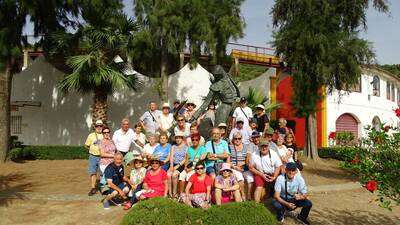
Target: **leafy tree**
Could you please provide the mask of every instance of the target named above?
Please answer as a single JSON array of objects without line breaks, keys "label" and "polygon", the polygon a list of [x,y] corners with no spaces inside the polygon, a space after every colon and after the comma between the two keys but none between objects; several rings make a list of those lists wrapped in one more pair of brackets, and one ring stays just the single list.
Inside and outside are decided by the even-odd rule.
[{"label": "leafy tree", "polygon": [[9,148],[10,130],[10,102],[12,78],[15,73],[19,71],[22,58],[22,49],[27,43],[26,37],[22,36],[22,31],[27,21],[27,16],[30,15],[30,20],[34,25],[34,34],[37,35],[42,33],[46,34],[53,31],[65,29],[64,27],[72,24],[70,17],[78,13],[75,1],[50,0],[38,1],[16,0],[2,0],[0,3],[0,162],[4,161]]},{"label": "leafy tree", "polygon": [[[66,63],[73,71],[66,75],[64,79],[60,82],[59,87],[65,92],[77,91],[81,93],[93,93],[93,102],[91,112],[93,121],[100,120],[107,121],[107,114],[108,106],[107,101],[108,95],[119,89],[126,88],[130,88],[135,89],[139,83],[134,75],[125,74],[126,69],[130,67],[128,56],[128,52],[131,47],[135,32],[139,29],[136,23],[118,10],[114,9],[109,11],[106,10],[102,16],[96,11],[97,17],[92,17],[74,33],[55,33],[53,36],[54,48],[52,54],[62,52],[68,55]],[[70,49],[74,49],[71,53]],[[63,52],[66,48],[67,51]]]},{"label": "leafy tree", "polygon": [[[293,91],[292,104],[297,110],[297,115],[306,118],[306,153],[309,158],[318,159],[317,148],[317,137],[316,113],[319,100],[327,93],[331,93],[334,88],[341,90],[347,89],[356,83],[361,73],[360,65],[369,63],[374,56],[370,45],[366,40],[359,38],[359,32],[366,28],[366,12],[372,2],[368,0],[355,1],[343,0],[277,0],[272,10],[273,24],[276,29],[274,36],[274,44],[277,55],[282,55],[292,70],[293,82]],[[373,7],[385,12],[389,9],[385,0],[373,0]]]},{"label": "leafy tree", "polygon": [[392,73],[400,78],[400,64],[396,64],[390,65],[391,64],[387,64],[383,65],[381,65],[377,66]]}]

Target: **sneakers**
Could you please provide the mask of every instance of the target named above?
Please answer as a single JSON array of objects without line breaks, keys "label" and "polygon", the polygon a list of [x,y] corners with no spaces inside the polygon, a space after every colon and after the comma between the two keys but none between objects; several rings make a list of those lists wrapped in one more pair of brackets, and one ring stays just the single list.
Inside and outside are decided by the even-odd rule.
[{"label": "sneakers", "polygon": [[305,225],[310,225],[310,222],[306,219],[301,218],[300,216],[301,215],[297,216],[297,220],[300,222]]},{"label": "sneakers", "polygon": [[126,202],[124,205],[124,209],[123,207],[124,210],[128,210],[132,207],[132,203],[130,202]]},{"label": "sneakers", "polygon": [[106,201],[103,201],[103,206],[105,210],[111,209],[110,208],[110,204],[108,200],[104,200]]},{"label": "sneakers", "polygon": [[278,222],[283,223],[284,221],[284,217],[280,218],[282,219],[278,219]]},{"label": "sneakers", "polygon": [[92,196],[97,193],[97,189],[95,188],[93,188],[89,191],[88,196]]}]

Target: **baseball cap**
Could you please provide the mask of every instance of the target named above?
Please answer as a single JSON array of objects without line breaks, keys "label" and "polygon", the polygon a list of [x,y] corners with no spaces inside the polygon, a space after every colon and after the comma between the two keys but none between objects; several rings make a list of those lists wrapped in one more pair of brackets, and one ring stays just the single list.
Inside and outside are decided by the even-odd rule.
[{"label": "baseball cap", "polygon": [[95,124],[96,126],[100,126],[104,125],[102,120],[96,120]]},{"label": "baseball cap", "polygon": [[257,131],[253,131],[251,135],[252,139],[254,137],[260,137],[261,136],[259,132]]},{"label": "baseball cap", "polygon": [[261,140],[259,145],[260,147],[264,146],[268,146],[269,145],[269,141],[263,140]]},{"label": "baseball cap", "polygon": [[297,167],[296,163],[292,162],[290,162],[286,164],[286,169],[290,171],[293,171],[297,169]]},{"label": "baseball cap", "polygon": [[236,119],[236,123],[240,122],[244,122],[244,119],[241,117],[237,117]]},{"label": "baseball cap", "polygon": [[258,108],[265,110],[263,109],[265,109],[264,105],[260,104],[259,104],[255,107]]},{"label": "baseball cap", "polygon": [[272,128],[268,128],[265,132],[265,134],[272,135],[274,134],[274,130]]},{"label": "baseball cap", "polygon": [[221,123],[217,125],[219,126],[217,127],[227,127],[226,123]]}]

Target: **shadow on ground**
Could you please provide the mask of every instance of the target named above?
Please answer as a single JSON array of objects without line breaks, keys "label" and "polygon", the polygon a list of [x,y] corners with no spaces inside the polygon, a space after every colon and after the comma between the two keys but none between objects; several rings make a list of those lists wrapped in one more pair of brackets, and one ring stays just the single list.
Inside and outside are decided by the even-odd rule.
[{"label": "shadow on ground", "polygon": [[23,200],[28,199],[21,193],[29,191],[32,186],[33,185],[29,182],[25,183],[20,182],[27,178],[24,174],[18,173],[12,173],[10,174],[4,175],[0,175],[0,206],[7,206],[11,200],[16,198],[19,199]]},{"label": "shadow on ground", "polygon": [[357,210],[352,211],[346,210],[323,210],[312,209],[316,211],[313,212],[320,215],[317,217],[311,217],[313,224],[317,224],[326,225],[326,224],[345,225],[349,224],[354,225],[364,225],[368,224],[385,225],[398,225],[398,221],[396,221],[387,216],[381,214]]}]

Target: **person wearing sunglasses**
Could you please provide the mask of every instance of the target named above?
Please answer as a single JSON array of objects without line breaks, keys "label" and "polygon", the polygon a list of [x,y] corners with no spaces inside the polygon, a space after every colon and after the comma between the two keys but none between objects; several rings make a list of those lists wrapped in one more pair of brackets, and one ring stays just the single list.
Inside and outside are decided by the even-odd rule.
[{"label": "person wearing sunglasses", "polygon": [[259,151],[252,154],[249,166],[250,171],[253,173],[255,186],[256,188],[254,194],[254,198],[257,203],[262,202],[260,201],[265,197],[264,192],[267,196],[272,189],[273,183],[280,173],[282,168],[282,164],[281,160],[276,152],[270,150],[268,141],[264,140],[260,142]]},{"label": "person wearing sunglasses", "polygon": [[185,117],[181,115],[177,117],[176,122],[177,120],[177,124],[174,128],[174,132],[175,134],[181,132],[183,132],[185,136],[185,138],[189,136],[190,136],[190,128],[191,124],[186,122]]},{"label": "person wearing sunglasses", "polygon": [[[198,124],[195,122],[190,125],[190,135],[194,134],[195,133],[199,133],[198,128]],[[192,143],[191,138],[190,136],[186,138],[186,145],[190,147],[191,145],[192,147]],[[205,145],[205,141],[204,137],[200,136],[200,140],[199,145],[203,146]]]},{"label": "person wearing sunglasses", "polygon": [[236,119],[236,125],[231,131],[229,135],[229,139],[232,143],[233,135],[234,134],[238,132],[239,132],[242,134],[243,142],[244,144],[248,144],[250,143],[251,129],[248,127],[244,127],[244,119],[240,117],[239,117],[237,118]]},{"label": "person wearing sunglasses", "polygon": [[100,170],[103,175],[105,169],[109,164],[113,162],[113,159],[116,151],[116,147],[114,144],[112,139],[111,138],[110,130],[108,127],[104,127],[102,131],[103,137],[102,141],[100,143],[100,153],[101,157],[99,165]]},{"label": "person wearing sunglasses", "polygon": [[130,165],[131,169],[129,179],[129,183],[131,187],[131,192],[127,195],[131,196],[131,200],[124,205],[124,210],[127,210],[132,207],[132,205],[136,203],[138,200],[136,197],[136,193],[137,193],[142,190],[143,182],[145,176],[147,171],[145,167],[144,166],[144,162],[143,158],[139,155],[140,156],[133,156],[130,158],[128,160],[126,155],[125,158],[129,163],[127,164]]},{"label": "person wearing sunglasses", "polygon": [[101,157],[100,156],[100,148],[99,148],[101,140],[103,139],[102,129],[104,124],[103,124],[102,120],[97,120],[94,124],[94,132],[90,133],[87,138],[85,142],[84,147],[88,150],[89,154],[88,167],[88,171],[90,178],[91,184],[91,188],[88,194],[90,196],[94,195],[97,191],[96,187],[97,179],[97,172],[99,169],[99,165]]},{"label": "person wearing sunglasses", "polygon": [[[251,191],[253,186],[254,178],[252,174],[248,168],[248,164],[250,156],[250,150],[249,145],[242,144],[242,137],[240,132],[234,134],[233,141],[233,145],[230,145],[231,154],[228,161],[230,161],[232,166],[232,170],[239,184],[241,196],[244,201],[247,199],[251,200]],[[247,184],[247,194],[246,196],[245,189],[245,180]]]},{"label": "person wearing sunglasses", "polygon": [[188,100],[186,104],[186,109],[184,115],[186,121],[190,121],[191,117],[192,118],[196,111],[195,109],[196,107],[195,103],[191,100]]},{"label": "person wearing sunglasses", "polygon": [[221,167],[223,162],[226,162],[229,158],[229,150],[228,143],[224,140],[222,140],[221,135],[220,129],[218,128],[213,128],[211,131],[211,140],[206,143],[205,148],[206,146],[207,155],[206,166],[207,170],[206,171],[208,175],[210,175],[213,180],[219,171]]},{"label": "person wearing sunglasses", "polygon": [[143,190],[138,193],[138,199],[141,200],[157,197],[167,197],[168,191],[168,181],[167,172],[161,168],[163,161],[158,158],[154,157],[149,161],[150,167],[151,168],[147,171],[143,181]]},{"label": "person wearing sunglasses", "polygon": [[224,163],[221,168],[220,173],[215,179],[215,197],[216,205],[221,205],[222,203],[226,203],[230,202],[234,200],[236,202],[241,202],[242,200],[241,196],[240,187],[237,180],[233,174],[233,172],[229,163]]},{"label": "person wearing sunglasses", "polygon": [[205,173],[205,166],[202,162],[195,165],[195,173],[190,177],[187,185],[185,191],[185,203],[190,206],[206,209],[210,208],[211,192],[212,181],[210,177]]}]

